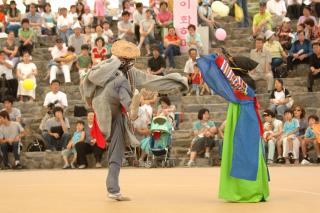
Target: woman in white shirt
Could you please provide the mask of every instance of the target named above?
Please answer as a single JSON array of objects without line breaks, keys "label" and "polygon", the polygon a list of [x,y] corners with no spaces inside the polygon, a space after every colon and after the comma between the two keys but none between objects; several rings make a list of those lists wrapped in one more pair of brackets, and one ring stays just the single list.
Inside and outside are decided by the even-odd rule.
[{"label": "woman in white shirt", "polygon": [[[27,96],[29,97],[29,101],[32,102],[35,98],[36,80],[35,76],[37,75],[37,69],[35,64],[30,62],[30,55],[28,52],[24,52],[22,56],[22,62],[18,64],[17,69],[17,77],[19,82],[18,89],[18,95],[21,103],[22,101],[23,103],[23,96]],[[27,79],[32,79],[34,82],[34,86],[32,90],[26,90],[23,86],[23,81]]]}]

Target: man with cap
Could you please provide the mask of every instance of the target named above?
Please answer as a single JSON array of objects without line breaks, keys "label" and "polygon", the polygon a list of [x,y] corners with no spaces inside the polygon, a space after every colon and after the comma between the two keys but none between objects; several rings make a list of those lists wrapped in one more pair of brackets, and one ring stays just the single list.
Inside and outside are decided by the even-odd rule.
[{"label": "man with cap", "polygon": [[272,28],[272,18],[270,13],[266,11],[266,1],[260,1],[260,4],[259,13],[254,16],[253,21],[253,25],[252,29],[253,33],[252,35],[254,38],[260,34],[265,32],[267,30],[271,30]]},{"label": "man with cap", "polygon": [[125,148],[125,145],[138,146],[139,142],[135,137],[129,128],[129,124],[138,117],[138,108],[140,101],[140,96],[137,89],[145,88],[152,91],[156,91],[165,94],[179,90],[185,93],[188,88],[187,79],[176,73],[172,73],[166,76],[157,76],[148,74],[133,67],[135,59],[140,56],[140,49],[134,44],[123,40],[119,40],[113,44],[112,50],[113,56],[109,59],[104,61],[92,68],[84,80],[83,84],[80,87],[83,98],[87,101],[88,105],[92,107],[96,114],[96,121],[106,139],[109,143],[108,152],[109,173],[107,179],[107,185],[108,197],[117,201],[130,200],[120,194],[119,179],[119,175]]},{"label": "man with cap", "polygon": [[81,27],[78,21],[77,21],[72,28],[72,30],[75,32],[69,38],[68,42],[68,46],[72,46],[75,48],[75,52],[78,56],[81,52],[81,46],[86,43],[85,35],[81,33]]}]

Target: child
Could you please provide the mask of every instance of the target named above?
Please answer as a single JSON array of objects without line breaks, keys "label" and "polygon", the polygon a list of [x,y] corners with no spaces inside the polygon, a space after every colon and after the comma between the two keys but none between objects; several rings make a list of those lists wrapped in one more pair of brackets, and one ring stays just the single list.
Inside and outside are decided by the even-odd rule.
[{"label": "child", "polygon": [[268,142],[274,138],[272,138],[273,132],[273,127],[270,123],[266,123],[268,124],[265,124],[265,128],[264,128],[265,130],[263,136],[265,142]]},{"label": "child", "polygon": [[112,42],[112,39],[114,35],[110,28],[110,26],[109,22],[105,21],[103,24],[103,28],[104,34],[105,35],[109,38],[109,41],[107,42]]},{"label": "child", "polygon": [[192,91],[191,89],[190,95],[194,92],[196,92],[196,95],[199,96],[200,94],[200,86],[202,82],[202,76],[199,69],[197,64],[194,64],[194,71],[191,75],[192,87]]},{"label": "child", "polygon": [[67,50],[67,53],[60,58],[63,60],[60,60],[60,64],[63,65],[70,65],[70,69],[73,63],[76,58],[75,52],[75,48],[71,46],[69,46]]},{"label": "child", "polygon": [[90,26],[86,26],[85,29],[85,42],[90,46],[92,38],[92,34]]},{"label": "child", "polygon": [[314,133],[313,129],[312,129],[314,125],[319,123],[319,117],[315,115],[312,115],[308,117],[308,121],[309,127],[308,127],[302,140],[301,141],[301,146],[303,157],[303,161],[302,159],[301,164],[306,165],[311,163],[311,160],[307,153],[307,148],[310,143],[314,144],[318,157],[318,163],[320,163],[319,148],[318,142],[317,142],[315,133]]},{"label": "child", "polygon": [[89,55],[89,46],[85,44],[81,46],[81,53],[78,57],[77,61],[76,66],[79,71],[80,80],[80,84],[81,84],[84,78],[87,74],[92,65],[91,58]]},{"label": "child", "polygon": [[188,32],[186,36],[186,42],[189,49],[193,48],[197,49],[198,53],[201,54],[202,54],[203,50],[203,43],[200,34],[196,32],[196,26],[191,24],[191,25],[188,26]]},{"label": "child", "polygon": [[[62,151],[63,161],[64,159],[65,165],[63,166],[63,170],[71,167],[73,170],[75,167],[74,163],[76,162],[77,155],[76,151],[75,146],[78,142],[83,142],[85,139],[84,122],[82,121],[77,121],[76,126],[76,133],[75,131],[72,138],[69,142],[66,149]],[[73,159],[72,159],[70,164],[69,165],[68,159],[73,153]]]},{"label": "child", "polygon": [[299,122],[297,119],[293,118],[293,111],[290,109],[285,111],[284,116],[285,120],[286,120],[284,124],[282,142],[283,140],[283,156],[286,160],[287,163],[292,162],[296,164],[298,163],[299,159],[299,152],[300,142],[297,137],[299,132]]}]

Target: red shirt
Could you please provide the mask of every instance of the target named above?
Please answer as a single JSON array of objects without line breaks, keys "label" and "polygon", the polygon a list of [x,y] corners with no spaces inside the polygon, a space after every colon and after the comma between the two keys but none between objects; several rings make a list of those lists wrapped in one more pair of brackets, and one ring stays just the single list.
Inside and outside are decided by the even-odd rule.
[{"label": "red shirt", "polygon": [[166,39],[170,42],[178,41],[181,39],[177,36],[174,36],[168,35],[164,38]]},{"label": "red shirt", "polygon": [[92,49],[92,53],[95,59],[99,59],[104,60],[106,57],[107,53],[107,49],[103,48],[99,51],[97,47],[95,47]]},{"label": "red shirt", "polygon": [[196,74],[194,73],[191,74],[192,80],[192,84],[201,84],[202,77],[201,73]]}]

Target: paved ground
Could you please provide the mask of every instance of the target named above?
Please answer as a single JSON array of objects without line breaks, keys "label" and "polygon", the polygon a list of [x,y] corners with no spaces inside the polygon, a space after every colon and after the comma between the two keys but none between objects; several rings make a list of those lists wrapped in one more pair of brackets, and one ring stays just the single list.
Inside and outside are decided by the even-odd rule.
[{"label": "paved ground", "polygon": [[270,168],[272,180],[270,184],[271,190],[271,197],[268,202],[256,204],[248,204],[228,203],[217,199],[219,168],[198,168],[190,169],[186,168],[162,169],[122,169],[121,177],[122,192],[133,200],[129,202],[115,202],[107,199],[104,185],[106,170],[45,170],[23,171],[0,171],[0,213],[7,213],[65,213],[69,212],[86,213],[134,213],[139,212],[164,213],[171,212],[178,213],[197,212],[195,213],[234,212],[244,213],[251,212],[278,212],[282,213],[289,212],[320,212],[320,167],[275,167]]}]

